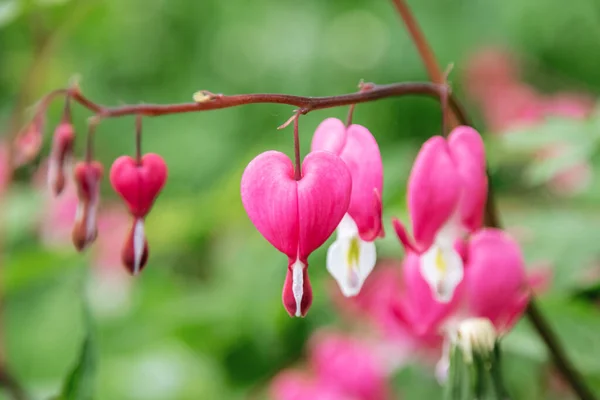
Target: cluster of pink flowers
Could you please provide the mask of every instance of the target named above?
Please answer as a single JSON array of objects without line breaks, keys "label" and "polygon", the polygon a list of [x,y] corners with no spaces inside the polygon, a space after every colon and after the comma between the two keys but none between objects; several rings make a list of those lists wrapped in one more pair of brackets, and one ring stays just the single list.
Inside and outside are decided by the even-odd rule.
[{"label": "cluster of pink flowers", "polygon": [[[333,374],[319,367],[320,359],[310,356],[311,374],[285,370],[272,384],[272,396],[278,400],[309,398],[338,400],[351,399],[386,399],[385,377],[404,362],[417,357],[428,362],[437,361],[438,377],[443,380],[447,372],[449,344],[462,322],[472,318],[487,318],[500,335],[507,333],[523,313],[528,301],[533,281],[527,277],[523,256],[517,243],[506,233],[499,229],[482,227],[488,188],[483,141],[473,128],[459,126],[453,130],[447,139],[436,135],[425,142],[416,158],[409,178],[407,195],[412,231],[412,238],[399,220],[393,219],[394,228],[405,250],[403,262],[383,261],[352,299],[338,298],[344,312],[354,319],[362,315],[379,334],[378,345],[363,346],[362,358],[374,361],[350,362],[355,353],[343,346],[331,347],[330,358],[324,365],[338,366],[344,372]],[[383,346],[394,354],[395,364],[384,358],[379,350]],[[366,394],[354,389],[357,381],[374,389]],[[374,363],[377,375],[361,370]],[[354,250],[347,246],[342,252],[349,260]],[[324,125],[334,123],[328,120],[320,126],[315,136],[318,140]],[[360,170],[361,164],[346,163],[350,170]],[[320,187],[311,196],[321,197],[324,189]],[[341,281],[341,294],[348,297]],[[379,219],[382,208],[374,208]],[[356,339],[337,339],[349,343]],[[329,168],[328,173],[339,173]],[[364,249],[359,247],[359,258]],[[362,188],[361,194],[370,193]],[[361,176],[358,171],[351,176]],[[257,179],[269,180],[266,176]],[[330,176],[327,184],[332,185]]]},{"label": "cluster of pink flowers", "polygon": [[338,282],[343,293],[349,296],[357,294],[376,261],[374,240],[383,235],[381,216],[381,195],[383,183],[383,168],[378,145],[369,131],[360,125],[345,126],[340,120],[328,119],[319,126],[313,138],[312,150],[303,161],[300,171],[295,171],[291,160],[284,153],[269,151],[261,154],[251,161],[244,172],[241,182],[241,192],[242,202],[250,219],[263,236],[277,249],[288,257],[288,270],[283,289],[283,303],[290,316],[305,316],[312,302],[312,290],[308,275],[308,256],[325,242],[337,228],[338,238],[328,251],[327,269]]},{"label": "cluster of pink flowers", "polygon": [[[482,229],[488,187],[484,146],[479,133],[470,127],[458,126],[446,139],[440,136],[432,137],[424,143],[415,161],[408,183],[408,204],[414,240],[409,235],[399,220],[394,219],[394,227],[406,252],[404,275],[406,297],[395,309],[395,318],[402,320],[420,337],[437,330],[438,324],[466,298],[469,305],[463,314],[488,317],[500,330],[509,327],[522,312],[528,297],[523,258],[517,244],[505,233],[497,229]],[[374,239],[383,235],[381,195],[382,189],[382,163],[377,143],[367,129],[358,125],[344,126],[340,120],[327,119],[316,129],[311,152],[304,160],[301,176],[295,173],[291,160],[282,153],[271,151],[263,153],[250,162],[242,177],[241,190],[242,200],[251,221],[269,242],[288,257],[288,271],[283,290],[283,303],[290,316],[305,316],[312,300],[312,291],[308,277],[308,256],[326,241],[337,227],[339,237],[328,250],[327,267],[346,297],[356,296],[376,262]]]},{"label": "cluster of pink flowers", "polygon": [[[518,61],[507,51],[496,48],[489,48],[477,53],[468,61],[464,79],[467,93],[480,108],[489,130],[495,134],[503,134],[518,128],[541,123],[548,117],[558,117],[582,120],[590,116],[594,107],[593,97],[581,93],[563,92],[549,95],[541,93],[533,87],[522,81],[520,76],[521,70]],[[555,173],[548,182],[548,187],[557,194],[576,194],[589,186],[592,174],[592,169],[589,161],[585,160],[564,167]],[[572,145],[566,140],[542,147],[532,155],[538,161],[556,159],[568,153]]]},{"label": "cluster of pink flowers", "polygon": [[[73,244],[78,251],[82,251],[90,246],[97,239],[99,228],[111,234],[107,238],[113,239],[116,231],[121,223],[121,218],[113,218],[114,211],[100,210],[100,184],[104,174],[104,167],[100,162],[93,160],[91,141],[94,132],[88,132],[88,146],[85,158],[74,165],[71,178],[71,163],[76,135],[71,119],[69,97],[67,96],[62,119],[54,132],[47,170],[47,180],[51,193],[56,199],[49,202],[47,216],[53,233],[46,236],[61,237],[55,233],[65,229],[64,224],[72,224],[71,236]],[[138,274],[148,261],[148,245],[144,231],[144,220],[162,189],[167,179],[167,167],[165,161],[159,155],[151,153],[141,156],[139,140],[136,158],[121,156],[113,164],[110,171],[110,182],[114,190],[120,195],[133,219],[133,223],[125,238],[121,253],[121,262],[131,274]],[[43,108],[16,140],[16,165],[27,163],[37,156],[41,147],[44,129]],[[69,221],[72,214],[75,207],[73,220]],[[115,247],[113,242],[110,249]],[[123,242],[123,237],[118,239]]]}]

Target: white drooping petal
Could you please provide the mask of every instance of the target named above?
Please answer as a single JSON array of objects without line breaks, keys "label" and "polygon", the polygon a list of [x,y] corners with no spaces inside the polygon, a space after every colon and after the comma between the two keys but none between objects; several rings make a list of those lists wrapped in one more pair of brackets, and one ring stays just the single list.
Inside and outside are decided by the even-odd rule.
[{"label": "white drooping petal", "polygon": [[358,235],[358,228],[354,220],[350,216],[350,215],[346,213],[340,222],[338,226],[336,231],[338,238],[344,237],[345,238],[353,237]]},{"label": "white drooping petal", "polygon": [[134,262],[134,275],[136,275],[139,271],[142,258],[144,251],[145,244],[144,227],[144,222],[141,218],[136,220],[133,235]]},{"label": "white drooping petal", "polygon": [[451,302],[455,289],[462,280],[464,275],[462,259],[452,246],[447,244],[438,244],[436,243],[427,251],[421,255],[420,263],[421,273],[426,282],[428,283],[436,300],[443,303]]},{"label": "white drooping petal", "polygon": [[301,310],[301,306],[303,295],[303,288],[304,284],[303,279],[303,270],[305,266],[301,261],[297,259],[292,267],[292,291],[296,305],[296,311],[295,316],[298,317],[302,316]]},{"label": "white drooping petal", "polygon": [[374,243],[363,241],[357,234],[354,236],[338,236],[337,240],[332,244],[328,250],[327,259],[327,269],[337,282],[343,295],[347,297],[351,297],[357,295],[360,291],[365,280],[373,269],[376,262],[376,248]]}]

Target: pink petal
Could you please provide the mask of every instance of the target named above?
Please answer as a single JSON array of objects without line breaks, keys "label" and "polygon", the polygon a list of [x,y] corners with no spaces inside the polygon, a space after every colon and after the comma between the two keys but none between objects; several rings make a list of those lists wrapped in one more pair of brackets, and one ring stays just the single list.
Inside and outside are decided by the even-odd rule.
[{"label": "pink petal", "polygon": [[382,209],[380,196],[383,189],[383,165],[378,145],[374,137],[365,127],[358,125],[350,125],[347,130],[347,140],[340,156],[348,167],[352,176],[352,194],[348,212],[357,224],[360,236],[363,240],[372,241],[376,238],[383,235],[381,215]]},{"label": "pink petal", "polygon": [[465,126],[459,126],[452,131],[448,139],[448,144],[452,158],[456,165],[457,169],[462,181],[463,193],[461,198],[459,207],[462,224],[466,227],[468,231],[473,232],[481,228],[487,195],[488,185],[485,162],[485,151],[482,139],[478,132],[472,128]]},{"label": "pink petal", "polygon": [[345,163],[338,157],[331,153],[324,151],[316,151],[309,154],[305,157],[302,167],[302,179],[298,181],[297,197],[299,214],[299,252],[300,258],[305,264],[308,255],[322,245],[335,230],[348,209],[352,187],[352,181],[350,173]]},{"label": "pink petal", "polygon": [[424,143],[414,163],[408,183],[408,206],[413,227],[413,233],[418,249],[422,251],[430,247],[438,231],[450,219],[458,205],[461,193],[461,179],[448,150],[447,144],[441,136],[434,136]]},{"label": "pink petal", "polygon": [[317,128],[313,136],[311,147],[311,151],[316,151],[323,150],[331,152],[339,156],[341,153],[346,143],[347,133],[346,127],[344,123],[338,119],[334,118],[327,118]]},{"label": "pink petal", "polygon": [[415,245],[411,240],[403,224],[397,218],[393,218],[392,221],[393,226],[398,237],[405,250],[405,253],[413,252],[418,254],[419,252]]},{"label": "pink petal", "polygon": [[296,259],[298,251],[298,238],[299,226],[297,184],[294,178],[294,169],[291,161],[285,154],[275,151],[268,151],[259,155],[249,163],[243,174],[241,182],[241,192],[242,202],[251,221],[262,235],[276,248],[290,258]]},{"label": "pink petal", "polygon": [[523,299],[523,294],[526,290],[526,279],[524,261],[519,245],[505,233],[498,229],[483,229],[474,235],[470,242],[468,261],[465,278],[467,294],[467,304],[472,315],[478,317],[485,317],[491,320],[498,329],[504,329],[508,321],[512,321],[521,314],[526,303]]}]

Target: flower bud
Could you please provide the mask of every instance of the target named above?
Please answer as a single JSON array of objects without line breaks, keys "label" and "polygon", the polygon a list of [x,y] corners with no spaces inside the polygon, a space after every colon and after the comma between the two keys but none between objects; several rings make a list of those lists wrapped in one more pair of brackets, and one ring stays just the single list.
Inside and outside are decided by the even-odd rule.
[{"label": "flower bud", "polygon": [[97,235],[97,213],[99,204],[100,186],[100,182],[103,175],[103,165],[96,161],[91,162],[79,162],[75,167],[75,171],[74,176],[77,189],[78,203],[72,235],[73,243],[78,251],[82,251],[94,241]]},{"label": "flower bud", "polygon": [[66,164],[69,162],[72,155],[75,136],[73,125],[69,122],[63,121],[57,127],[54,134],[50,156],[49,158],[48,183],[53,194],[58,195],[63,191],[66,182],[65,171]]}]

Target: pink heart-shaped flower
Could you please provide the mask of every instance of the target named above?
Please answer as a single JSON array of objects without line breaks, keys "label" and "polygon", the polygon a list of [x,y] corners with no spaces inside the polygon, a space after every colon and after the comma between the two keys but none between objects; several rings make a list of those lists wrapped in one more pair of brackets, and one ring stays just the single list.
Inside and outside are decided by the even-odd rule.
[{"label": "pink heart-shaped flower", "polygon": [[275,151],[269,151],[261,154],[251,161],[244,172],[241,184],[242,201],[250,219],[259,231],[273,246],[293,260],[299,259],[305,264],[309,254],[322,245],[334,231],[348,208],[352,183],[349,170],[340,158],[331,153],[323,151],[312,152],[304,160],[302,167],[302,178],[296,182],[294,178],[294,168],[292,162],[285,154]]},{"label": "pink heart-shaped flower", "polygon": [[128,156],[122,156],[115,160],[111,168],[110,175],[110,182],[114,189],[123,199],[126,203],[132,215],[139,218],[143,218],[147,215],[165,183],[167,178],[168,172],[166,164],[162,157],[153,153],[148,153],[143,156],[139,164],[132,158]]},{"label": "pink heart-shaped flower", "polygon": [[251,161],[244,172],[241,183],[241,192],[242,202],[250,219],[262,235],[277,249],[289,257],[288,269],[282,297],[284,305],[290,315],[304,316],[312,302],[312,291],[307,273],[307,259],[310,254],[324,243],[333,232],[348,209],[352,185],[351,175],[345,163],[334,154],[323,151],[312,152],[305,159],[302,165],[302,176],[300,180],[295,181],[293,164],[285,154],[275,151],[269,151],[261,154]]}]

